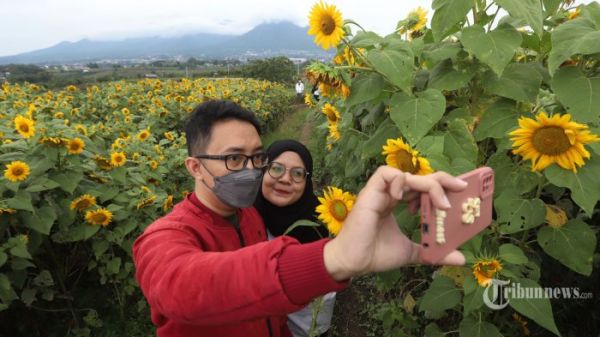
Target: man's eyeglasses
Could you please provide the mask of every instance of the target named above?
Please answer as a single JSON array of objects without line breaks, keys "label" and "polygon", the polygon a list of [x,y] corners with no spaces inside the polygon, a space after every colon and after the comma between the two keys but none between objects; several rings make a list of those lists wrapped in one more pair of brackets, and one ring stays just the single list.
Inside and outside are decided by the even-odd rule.
[{"label": "man's eyeglasses", "polygon": [[277,162],[272,162],[268,164],[267,171],[270,176],[275,179],[279,179],[285,175],[286,171],[290,171],[290,176],[293,181],[297,183],[304,182],[309,174],[305,169],[301,167],[297,167],[287,168],[282,164]]},{"label": "man's eyeglasses", "polygon": [[242,170],[246,167],[249,160],[251,160],[252,164],[255,169],[261,169],[266,166],[268,161],[266,153],[258,153],[249,156],[242,154],[215,155],[207,155],[205,154],[193,156],[196,158],[201,159],[220,160],[224,161],[227,169],[231,171],[238,171]]}]

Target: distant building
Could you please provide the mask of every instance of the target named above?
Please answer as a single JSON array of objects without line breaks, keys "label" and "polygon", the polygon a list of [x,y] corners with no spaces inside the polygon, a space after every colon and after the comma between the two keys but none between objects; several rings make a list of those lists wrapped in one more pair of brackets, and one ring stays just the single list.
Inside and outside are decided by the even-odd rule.
[{"label": "distant building", "polygon": [[145,74],[145,78],[158,78],[158,75],[156,74]]},{"label": "distant building", "polygon": [[290,57],[289,59],[295,64],[301,64],[307,61],[307,59],[306,58]]}]

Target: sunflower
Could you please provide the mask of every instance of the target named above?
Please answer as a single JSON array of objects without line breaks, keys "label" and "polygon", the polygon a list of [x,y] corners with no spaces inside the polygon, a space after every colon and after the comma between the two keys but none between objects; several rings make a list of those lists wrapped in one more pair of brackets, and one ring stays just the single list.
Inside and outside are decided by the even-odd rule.
[{"label": "sunflower", "polygon": [[412,149],[410,145],[404,142],[400,137],[396,139],[388,139],[387,144],[383,146],[383,150],[382,154],[386,156],[386,164],[390,166],[412,174],[421,175],[426,175],[432,173],[433,171],[428,160],[420,156],[418,151]]},{"label": "sunflower", "polygon": [[315,43],[326,49],[337,46],[344,35],[343,24],[343,19],[341,14],[337,9],[335,5],[330,5],[326,4],[321,1],[312,7],[309,17],[309,35],[315,35]]},{"label": "sunflower", "polygon": [[151,160],[153,161],[150,161],[149,165],[152,170],[156,170],[158,168],[158,164],[155,160]]},{"label": "sunflower", "polygon": [[168,195],[163,204],[163,210],[165,213],[173,207],[173,195]]},{"label": "sunflower", "polygon": [[88,194],[84,194],[71,202],[70,207],[70,209],[82,212],[83,211],[90,207],[94,205],[96,205],[96,197]]},{"label": "sunflower", "polygon": [[35,134],[35,130],[34,121],[31,119],[30,119],[20,115],[16,116],[14,120],[15,126],[16,131],[22,136],[27,139],[31,137]]},{"label": "sunflower", "polygon": [[3,214],[15,214],[16,212],[16,210],[11,208],[4,208],[0,207],[0,215]]},{"label": "sunflower", "polygon": [[405,30],[412,31],[418,31],[426,25],[427,21],[427,11],[419,6],[414,10],[409,13],[406,19]]},{"label": "sunflower", "polygon": [[154,203],[157,197],[154,195],[150,196],[141,200],[137,203],[136,207],[138,210],[142,208],[146,207]]},{"label": "sunflower", "polygon": [[576,18],[580,16],[581,10],[582,9],[578,8],[576,10],[568,12],[568,19],[571,20],[575,19]]},{"label": "sunflower", "polygon": [[88,131],[86,126],[82,124],[76,124],[75,127],[75,131],[76,131],[81,134],[85,136],[89,135],[88,134]]},{"label": "sunflower", "polygon": [[85,145],[84,141],[79,138],[75,138],[68,141],[67,145],[66,143],[67,150],[69,154],[78,154],[82,153],[85,146]]},{"label": "sunflower", "polygon": [[304,103],[310,107],[314,106],[314,101],[313,103],[312,97],[311,95],[307,93],[304,98]]},{"label": "sunflower", "polygon": [[600,141],[600,137],[589,132],[588,126],[571,121],[571,114],[557,114],[549,117],[545,112],[541,112],[535,119],[520,117],[519,122],[520,128],[509,133],[513,142],[513,154],[522,155],[525,160],[531,160],[532,171],[540,171],[554,163],[565,169],[571,170],[576,173],[578,168],[584,165],[584,159],[590,159],[590,154],[583,146],[593,142]]},{"label": "sunflower", "polygon": [[497,258],[481,258],[472,266],[473,274],[480,286],[485,287],[489,286],[494,275],[501,270],[502,270],[502,266],[500,262]]},{"label": "sunflower", "polygon": [[97,155],[93,158],[99,168],[103,170],[109,170],[112,168],[111,163],[108,159],[99,155]]},{"label": "sunflower", "polygon": [[137,138],[141,141],[145,141],[150,135],[150,131],[146,129],[144,130],[142,130],[139,134],[138,132]]},{"label": "sunflower", "polygon": [[99,209],[91,211],[87,211],[85,215],[85,220],[89,223],[93,225],[100,225],[105,227],[111,222],[113,214],[108,209],[104,208],[99,208]]},{"label": "sunflower", "polygon": [[75,92],[77,89],[78,88],[73,85],[70,85],[66,87],[67,91],[71,92]]},{"label": "sunflower", "polygon": [[346,218],[353,206],[357,196],[355,196],[338,188],[329,186],[327,190],[324,191],[324,197],[319,197],[320,205],[315,209],[318,214],[318,219],[322,221],[327,227],[330,233],[337,235],[341,229]]},{"label": "sunflower", "polygon": [[24,162],[20,161],[12,161],[11,163],[7,164],[4,173],[5,178],[12,182],[22,181],[26,180],[30,173],[30,169],[28,165]]},{"label": "sunflower", "polygon": [[175,139],[174,135],[170,132],[166,132],[165,131],[164,136],[167,140],[172,141]]},{"label": "sunflower", "polygon": [[122,166],[126,163],[127,159],[125,153],[123,152],[112,152],[111,154],[111,158],[110,163],[113,167],[117,167]]},{"label": "sunflower", "polygon": [[334,141],[338,141],[341,137],[338,127],[338,124],[336,123],[330,123],[328,126],[329,132],[328,139],[332,139]]},{"label": "sunflower", "polygon": [[49,146],[55,147],[60,146],[64,144],[66,144],[66,142],[64,139],[57,137],[43,137],[39,139],[39,143]]},{"label": "sunflower", "polygon": [[330,123],[336,123],[340,118],[340,114],[335,107],[328,103],[326,103],[322,109],[323,114],[325,115]]}]

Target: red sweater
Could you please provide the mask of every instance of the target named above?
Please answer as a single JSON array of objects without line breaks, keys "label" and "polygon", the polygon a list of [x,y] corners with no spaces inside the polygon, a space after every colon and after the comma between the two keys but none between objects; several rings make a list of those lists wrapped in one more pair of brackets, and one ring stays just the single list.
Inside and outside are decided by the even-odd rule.
[{"label": "red sweater", "polygon": [[335,282],[325,269],[323,258],[323,247],[327,240],[301,245],[295,239],[283,236],[267,242],[265,227],[260,216],[254,208],[238,209],[239,232],[232,224],[200,203],[195,194],[191,193],[186,199],[176,205],[170,213],[151,224],[135,242],[133,248],[136,277],[151,308],[151,319],[157,327],[157,337],[231,337],[235,336],[262,337],[291,337],[284,314],[300,309],[315,297],[329,292],[343,290],[347,284]]}]

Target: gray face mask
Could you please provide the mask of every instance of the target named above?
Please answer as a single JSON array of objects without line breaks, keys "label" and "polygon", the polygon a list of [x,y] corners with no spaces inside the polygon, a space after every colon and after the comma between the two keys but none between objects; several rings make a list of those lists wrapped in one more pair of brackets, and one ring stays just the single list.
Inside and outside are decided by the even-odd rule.
[{"label": "gray face mask", "polygon": [[261,186],[262,181],[263,171],[255,169],[245,169],[222,176],[214,177],[215,184],[211,191],[224,203],[235,208],[243,208],[251,206],[254,202]]}]

